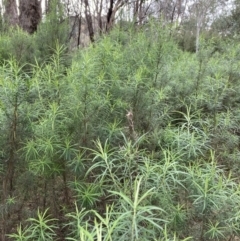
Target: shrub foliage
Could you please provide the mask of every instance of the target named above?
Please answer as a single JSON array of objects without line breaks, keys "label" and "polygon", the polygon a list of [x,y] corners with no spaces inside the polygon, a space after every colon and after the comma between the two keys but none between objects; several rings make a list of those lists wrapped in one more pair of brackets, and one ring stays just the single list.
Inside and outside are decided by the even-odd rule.
[{"label": "shrub foliage", "polygon": [[1,147],[0,157],[1,187],[0,209],[1,219],[0,226],[3,237],[14,241],[27,240],[107,240],[147,241],[188,240],[233,240],[240,236],[239,187],[239,130],[240,118],[239,105],[240,67],[239,43],[229,42],[221,42],[221,47],[216,51],[214,41],[202,41],[198,54],[181,51],[172,38],[170,30],[161,28],[153,21],[140,30],[116,28],[89,47],[74,54],[70,65],[65,46],[58,42],[44,61],[42,57],[33,59],[25,53],[35,37],[26,35],[19,30],[13,30],[13,35],[19,39],[17,47],[10,57],[8,50],[17,39],[4,35],[0,37],[1,46],[0,53],[1,62],[0,71],[0,115],[1,129],[0,142]]}]

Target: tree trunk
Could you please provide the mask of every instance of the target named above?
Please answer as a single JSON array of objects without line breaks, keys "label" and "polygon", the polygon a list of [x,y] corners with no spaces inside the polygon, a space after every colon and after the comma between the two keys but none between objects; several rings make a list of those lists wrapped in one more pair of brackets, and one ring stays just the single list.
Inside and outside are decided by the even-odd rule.
[{"label": "tree trunk", "polygon": [[121,0],[118,0],[113,7],[114,0],[110,0],[110,3],[107,15],[107,21],[106,30],[109,31],[112,27],[114,23],[115,17],[116,14],[119,9],[123,6],[124,6],[125,2],[126,1]]},{"label": "tree trunk", "polygon": [[18,15],[16,0],[6,0],[5,3],[5,11],[4,16],[5,22],[11,26],[15,26],[18,25],[19,22]]},{"label": "tree trunk", "polygon": [[78,16],[78,29],[77,42],[77,46],[79,49],[81,42],[80,43],[81,38],[81,32],[82,20],[82,16],[80,16],[82,15]]},{"label": "tree trunk", "polygon": [[199,49],[199,44],[200,30],[200,24],[198,20],[197,19],[196,33],[196,53],[198,53]]},{"label": "tree trunk", "polygon": [[42,16],[41,5],[41,1],[35,0],[20,0],[19,4],[20,14],[19,18],[20,24],[20,25],[23,29],[24,30],[31,34],[35,32],[37,29],[37,27],[41,20]]},{"label": "tree trunk", "polygon": [[107,15],[107,21],[106,30],[109,31],[109,30],[112,26],[113,16],[113,4],[114,0],[110,0],[110,4]]},{"label": "tree trunk", "polygon": [[103,0],[101,0],[99,4],[101,5],[98,6],[97,4],[97,14],[98,22],[99,32],[101,35],[104,31],[102,19],[102,14],[103,4]]},{"label": "tree trunk", "polygon": [[94,42],[94,31],[92,17],[90,10],[90,9],[89,5],[88,0],[84,0],[85,6],[85,16],[88,28],[89,34],[89,35],[91,42]]}]

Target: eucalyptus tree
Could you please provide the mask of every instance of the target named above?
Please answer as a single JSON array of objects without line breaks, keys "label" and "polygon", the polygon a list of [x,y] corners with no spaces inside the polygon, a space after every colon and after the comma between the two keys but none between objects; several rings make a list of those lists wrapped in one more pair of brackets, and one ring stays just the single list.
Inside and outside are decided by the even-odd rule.
[{"label": "eucalyptus tree", "polygon": [[87,23],[89,34],[89,35],[91,42],[94,42],[94,34],[93,21],[92,19],[93,17],[91,13],[90,6],[88,0],[84,0],[84,8],[85,16]]},{"label": "eucalyptus tree", "polygon": [[19,23],[23,30],[27,31],[28,33],[32,33],[36,31],[37,29],[37,27],[40,22],[42,17],[41,6],[41,1],[37,0],[20,0],[19,3],[19,13],[20,11],[19,19]]},{"label": "eucalyptus tree", "polygon": [[[190,23],[190,32],[186,32],[190,34],[192,30],[193,31],[195,36],[195,51],[197,52],[199,51],[200,41],[200,37],[201,33],[203,30],[208,31],[213,21],[218,18],[221,14],[223,14],[225,9],[229,8],[228,2],[224,1],[218,1],[214,0],[210,1],[202,0],[194,0],[188,2],[182,22],[184,24],[188,23],[188,26]],[[183,30],[184,32],[184,28],[183,26]]]},{"label": "eucalyptus tree", "polygon": [[19,21],[18,17],[17,4],[16,0],[7,0],[3,2],[5,3],[4,4],[5,10],[4,17],[6,21],[6,23],[12,26],[14,26],[18,25]]}]

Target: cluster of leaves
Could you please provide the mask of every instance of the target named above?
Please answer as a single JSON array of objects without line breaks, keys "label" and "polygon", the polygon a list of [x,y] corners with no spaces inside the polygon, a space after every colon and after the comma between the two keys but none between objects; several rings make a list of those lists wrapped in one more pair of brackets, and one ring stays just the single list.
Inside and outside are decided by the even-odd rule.
[{"label": "cluster of leaves", "polygon": [[[233,240],[240,235],[239,214],[239,201],[240,195],[238,181],[239,159],[239,85],[239,46],[235,43],[222,43],[221,48],[216,51],[215,43],[202,41],[200,51],[196,54],[181,51],[171,38],[171,32],[167,29],[158,28],[157,23],[148,23],[142,30],[117,28],[102,38],[87,49],[79,51],[73,59],[70,67],[66,67],[65,48],[57,44],[53,54],[42,66],[38,62],[27,72],[13,60],[7,61],[0,67],[0,115],[1,129],[0,144],[2,148],[0,159],[2,194],[0,210],[2,216],[1,233],[11,233],[7,237],[15,241],[26,240],[156,240],[160,241],[175,240]],[[16,233],[11,231],[19,223]]]}]

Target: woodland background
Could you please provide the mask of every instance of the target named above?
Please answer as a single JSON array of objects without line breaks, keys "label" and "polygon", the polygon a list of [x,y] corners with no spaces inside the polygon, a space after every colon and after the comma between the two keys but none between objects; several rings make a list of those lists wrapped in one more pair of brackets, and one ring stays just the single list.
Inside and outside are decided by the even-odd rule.
[{"label": "woodland background", "polygon": [[190,0],[88,0],[70,1],[4,0],[1,5],[0,28],[0,230],[0,240],[33,241],[67,240],[80,241],[141,241],[222,240],[235,241],[240,239],[240,142],[240,34],[240,1]]}]

